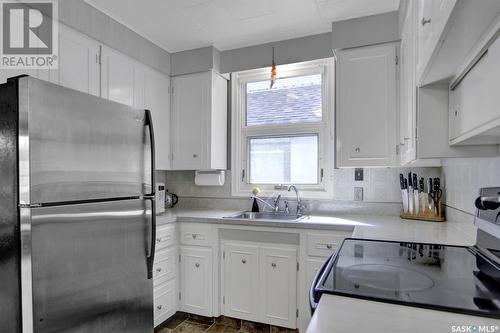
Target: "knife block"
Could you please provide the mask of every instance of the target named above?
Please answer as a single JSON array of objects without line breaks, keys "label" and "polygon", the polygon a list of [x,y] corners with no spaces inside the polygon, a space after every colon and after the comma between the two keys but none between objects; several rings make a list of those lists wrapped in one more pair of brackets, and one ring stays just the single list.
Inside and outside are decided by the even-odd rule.
[{"label": "knife block", "polygon": [[[441,200],[438,201],[436,205],[428,193],[419,193],[417,201],[414,196],[409,200],[413,200],[413,207],[419,206],[418,213],[415,209],[413,212],[403,212],[400,216],[402,219],[419,220],[435,222],[442,222],[446,221],[442,204]],[[429,204],[430,201],[433,204]]]}]

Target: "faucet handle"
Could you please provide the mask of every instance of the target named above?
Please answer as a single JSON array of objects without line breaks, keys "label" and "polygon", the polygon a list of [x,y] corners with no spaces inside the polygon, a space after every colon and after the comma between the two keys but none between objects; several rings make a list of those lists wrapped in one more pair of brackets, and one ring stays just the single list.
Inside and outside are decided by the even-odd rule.
[{"label": "faucet handle", "polygon": [[289,206],[289,202],[286,200],[284,200],[284,206],[285,204],[284,212],[287,214],[291,213],[290,212]]}]

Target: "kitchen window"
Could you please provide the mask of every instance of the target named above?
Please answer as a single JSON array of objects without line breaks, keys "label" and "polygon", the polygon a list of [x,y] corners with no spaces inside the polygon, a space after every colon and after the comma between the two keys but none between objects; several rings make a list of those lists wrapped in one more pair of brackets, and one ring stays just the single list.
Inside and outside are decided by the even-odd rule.
[{"label": "kitchen window", "polygon": [[332,186],[331,171],[333,167],[333,76],[334,62],[330,59],[289,65],[278,66],[275,85],[270,89],[270,68],[266,68],[235,73],[231,76],[232,88],[232,194],[238,196],[248,196],[255,185],[261,188],[263,196],[269,195],[281,188],[280,185],[295,184],[301,191],[302,196],[312,198],[332,197]]}]

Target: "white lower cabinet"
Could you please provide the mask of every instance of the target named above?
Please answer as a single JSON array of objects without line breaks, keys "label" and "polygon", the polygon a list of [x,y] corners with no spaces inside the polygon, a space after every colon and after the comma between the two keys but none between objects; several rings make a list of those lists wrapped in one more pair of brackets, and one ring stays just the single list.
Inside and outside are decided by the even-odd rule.
[{"label": "white lower cabinet", "polygon": [[297,324],[297,249],[292,247],[270,246],[259,244],[248,244],[240,241],[239,243],[227,243],[223,245],[222,268],[223,312],[226,316],[265,323],[290,328],[296,328]]},{"label": "white lower cabinet", "polygon": [[154,287],[154,325],[155,327],[159,325],[170,317],[176,312],[177,308],[177,289],[175,280],[171,280],[163,284]]},{"label": "white lower cabinet", "polygon": [[270,247],[261,247],[260,252],[260,283],[261,317],[263,322],[279,326],[291,328],[296,328],[297,316],[297,297],[296,293],[297,287],[297,253],[296,249],[289,249]]},{"label": "white lower cabinet", "polygon": [[176,313],[178,306],[178,249],[176,239],[177,232],[175,224],[159,225],[156,229],[156,251],[153,268],[153,285],[154,307],[154,326],[157,326]]},{"label": "white lower cabinet", "polygon": [[258,246],[227,243],[224,247],[225,252],[224,257],[224,265],[222,277],[223,292],[224,296],[225,315],[231,317],[254,321],[258,320],[259,302],[259,297],[257,291],[259,287],[259,250]]},{"label": "white lower cabinet", "polygon": [[207,248],[181,247],[180,252],[181,289],[180,302],[180,306],[181,310],[186,312],[209,317],[212,316],[212,270],[213,266],[212,257],[212,250]]},{"label": "white lower cabinet", "polygon": [[[316,275],[321,268],[326,259],[326,258],[317,259],[315,258],[308,258],[306,262],[306,281],[307,285],[311,286]],[[307,290],[307,293],[309,293],[309,290]]]}]

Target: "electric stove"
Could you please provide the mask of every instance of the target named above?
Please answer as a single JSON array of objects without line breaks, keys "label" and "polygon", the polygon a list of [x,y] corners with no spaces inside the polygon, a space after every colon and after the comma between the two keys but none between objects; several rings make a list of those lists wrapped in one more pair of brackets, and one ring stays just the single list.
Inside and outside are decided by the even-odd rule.
[{"label": "electric stove", "polygon": [[475,220],[478,227],[477,244],[472,247],[348,238],[344,240],[341,246],[325,263],[316,276],[310,292],[311,309],[314,311],[322,294],[331,294],[433,309],[489,317],[500,318],[500,188],[481,189],[481,195],[476,202],[478,209]]}]

